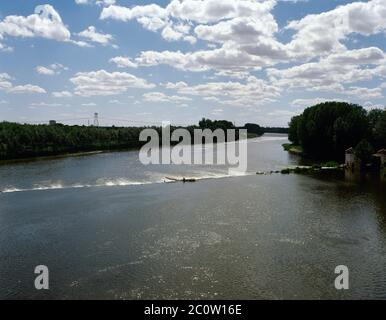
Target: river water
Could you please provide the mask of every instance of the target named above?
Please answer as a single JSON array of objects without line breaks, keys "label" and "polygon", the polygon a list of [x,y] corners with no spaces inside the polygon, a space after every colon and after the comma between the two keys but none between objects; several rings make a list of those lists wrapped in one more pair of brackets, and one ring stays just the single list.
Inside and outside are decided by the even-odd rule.
[{"label": "river water", "polygon": [[[226,168],[214,166],[143,166],[138,159],[138,151],[107,153],[85,156],[0,165],[0,243],[0,299],[59,299],[302,299],[386,298],[386,185],[376,179],[349,179],[342,174],[304,175],[255,175],[256,171],[276,170],[299,163],[300,159],[283,151],[281,145],[288,141],[285,135],[267,135],[248,141],[248,172],[244,174],[229,174]],[[37,265],[45,265],[49,268],[50,290],[34,290],[34,270]],[[349,267],[350,290],[335,290],[335,268],[338,264]],[[165,183],[165,176],[199,178],[195,183]]]}]

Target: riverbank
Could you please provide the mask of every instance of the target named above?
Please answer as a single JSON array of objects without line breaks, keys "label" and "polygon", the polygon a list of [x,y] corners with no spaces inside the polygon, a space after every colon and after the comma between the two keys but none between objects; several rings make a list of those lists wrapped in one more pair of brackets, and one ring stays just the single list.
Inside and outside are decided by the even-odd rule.
[{"label": "riverbank", "polygon": [[[42,155],[25,157],[5,159],[0,159],[0,166],[8,164],[17,163],[36,161],[40,161],[58,159],[70,157],[77,157],[93,155],[103,153],[119,152],[123,152],[139,150],[144,145],[137,145],[139,146],[123,148],[122,147],[118,148],[104,149],[88,151],[70,152],[59,153],[50,155]],[[258,138],[264,135],[260,135],[253,133],[248,133],[247,139],[253,139]]]},{"label": "riverbank", "polygon": [[[48,160],[61,159],[69,157],[78,157],[87,156],[110,152],[113,152],[113,150],[99,150],[95,151],[85,152],[65,153],[56,155],[42,156],[30,157],[26,158],[12,159],[0,160],[0,165],[4,165],[18,163],[26,162],[41,161]],[[118,150],[114,150],[115,153]]]},{"label": "riverbank", "polygon": [[[0,162],[5,161],[19,161],[45,159],[59,156],[86,155],[95,152],[105,152],[136,149],[141,148],[147,141],[140,141],[140,135],[143,129],[151,129],[156,130],[159,136],[162,136],[163,127],[118,127],[72,126],[60,124],[50,125],[34,125],[4,122],[0,122]],[[236,139],[238,139],[238,131],[246,127],[236,127],[233,123],[226,121],[212,121],[204,118],[198,125],[184,127],[170,126],[170,132],[182,128],[188,131],[193,138],[195,129],[209,129],[213,131],[217,129],[226,130],[231,129],[236,130]],[[252,130],[248,132],[248,138],[255,138],[261,135],[264,131],[258,125],[248,124],[253,125],[253,129],[260,128],[262,132]],[[178,142],[171,142],[171,144],[177,144]]]},{"label": "riverbank", "polygon": [[285,151],[287,151],[293,154],[300,155],[304,154],[303,153],[303,149],[299,146],[294,144],[287,143],[282,145]]}]

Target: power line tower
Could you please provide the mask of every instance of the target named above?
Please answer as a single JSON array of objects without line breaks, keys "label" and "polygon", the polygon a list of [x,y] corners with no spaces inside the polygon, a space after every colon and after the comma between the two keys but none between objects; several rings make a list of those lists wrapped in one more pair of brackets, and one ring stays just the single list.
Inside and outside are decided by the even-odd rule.
[{"label": "power line tower", "polygon": [[98,113],[94,113],[94,120],[93,124],[95,127],[99,127],[99,120],[98,116],[99,117]]}]

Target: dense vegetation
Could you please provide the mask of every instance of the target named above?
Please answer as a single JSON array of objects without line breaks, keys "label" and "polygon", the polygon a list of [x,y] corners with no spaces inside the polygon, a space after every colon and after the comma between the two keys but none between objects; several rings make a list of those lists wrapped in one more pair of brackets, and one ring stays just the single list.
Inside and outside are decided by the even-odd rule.
[{"label": "dense vegetation", "polygon": [[81,126],[49,125],[30,125],[4,122],[0,124],[0,159],[8,159],[52,155],[82,151],[105,150],[125,148],[132,148],[140,146],[139,135],[142,128],[130,127],[132,128],[122,128],[108,127],[104,128]]},{"label": "dense vegetation", "polygon": [[263,134],[264,134],[264,129],[257,124],[249,123],[248,123],[244,125],[244,129],[247,129],[249,134],[250,133],[251,133],[259,136]]},{"label": "dense vegetation", "polygon": [[219,128],[220,129],[226,130],[229,129],[234,129],[236,128],[232,122],[224,120],[213,120],[203,118],[199,123],[199,127],[202,129],[208,129],[215,130]]},{"label": "dense vegetation", "polygon": [[[250,133],[260,136],[264,134],[265,133],[277,133],[288,134],[288,128],[278,127],[261,127],[260,125],[253,123],[247,123],[242,127],[238,127],[238,129],[247,129],[249,134]],[[217,128],[221,128],[225,130],[228,129],[236,128],[233,123],[225,120],[217,120],[213,121],[208,119],[203,118],[199,123],[199,127],[202,128],[208,128],[213,130]]]},{"label": "dense vegetation", "polygon": [[[82,152],[101,150],[112,150],[134,148],[138,148],[145,143],[139,141],[139,135],[143,127],[104,127],[82,126],[69,126],[60,124],[50,125],[33,125],[2,122],[0,125],[0,159],[12,159],[54,155],[69,153]],[[213,121],[208,119],[203,119],[199,122],[199,126],[191,126],[186,128],[193,133],[194,128],[208,128],[214,130],[219,128],[224,129],[237,129],[231,122],[224,120]],[[249,124],[245,126],[258,135],[263,133],[260,126],[253,124]],[[160,132],[161,128],[157,127],[152,127]],[[172,130],[177,127],[172,127]]]},{"label": "dense vegetation", "polygon": [[288,134],[289,132],[289,128],[279,127],[263,127],[263,133],[273,133]]},{"label": "dense vegetation", "polygon": [[367,112],[363,107],[353,104],[338,102],[327,102],[305,109],[301,115],[293,117],[289,125],[289,138],[291,142],[301,147],[305,155],[309,157],[321,160],[343,160],[346,149],[353,147],[357,155],[364,160],[375,150],[386,147],[386,110],[380,110],[378,109]]}]

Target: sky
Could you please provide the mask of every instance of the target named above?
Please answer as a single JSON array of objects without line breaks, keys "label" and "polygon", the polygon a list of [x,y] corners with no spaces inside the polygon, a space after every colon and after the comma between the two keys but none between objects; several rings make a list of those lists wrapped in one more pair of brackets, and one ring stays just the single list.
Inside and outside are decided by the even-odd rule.
[{"label": "sky", "polygon": [[359,104],[369,109],[385,106],[386,80],[386,0],[355,1],[339,0],[143,0],[0,0],[0,121],[12,121],[26,123],[42,123],[52,119],[68,124],[88,124],[95,112],[99,113],[100,125],[156,124],[165,120],[177,125],[195,124],[203,117],[214,119],[225,119],[240,125],[251,122],[266,126],[286,126],[291,117],[300,113],[307,107],[328,100],[345,101]]}]

